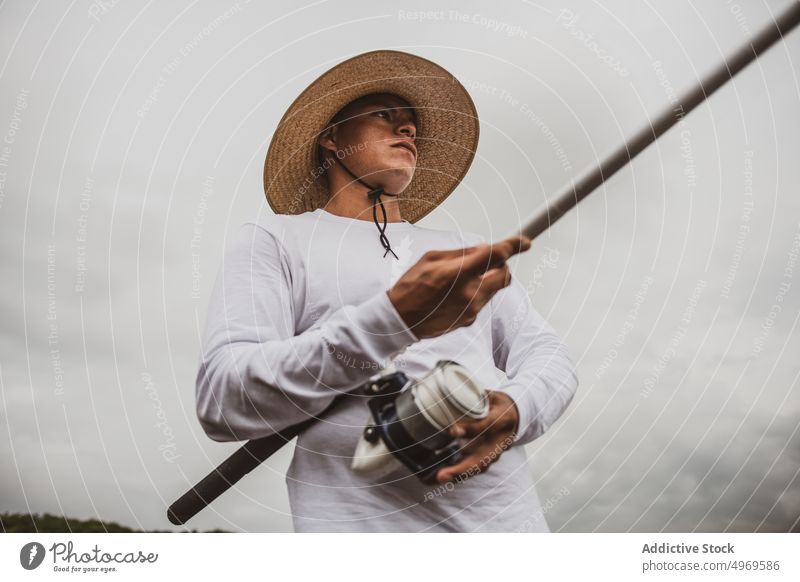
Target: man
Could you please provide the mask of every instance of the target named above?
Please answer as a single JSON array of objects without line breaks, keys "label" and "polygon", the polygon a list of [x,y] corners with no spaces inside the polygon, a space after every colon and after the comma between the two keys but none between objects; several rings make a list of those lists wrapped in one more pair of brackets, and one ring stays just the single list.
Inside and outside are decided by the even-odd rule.
[{"label": "man", "polygon": [[[477,113],[464,87],[431,61],[396,51],[374,51],[343,62],[317,79],[288,109],[272,139],[265,166],[265,191],[274,212],[242,225],[227,253],[211,299],[197,381],[197,413],[209,437],[221,441],[260,438],[319,415],[319,421],[300,435],[287,478],[295,531],[512,531],[517,530],[548,531],[522,446],[540,436],[558,419],[576,392],[577,378],[562,341],[533,308],[524,288],[510,276],[507,259],[529,248],[530,240],[515,236],[490,246],[475,234],[427,229],[413,225],[451,193],[470,166],[478,140]],[[364,397],[351,393],[370,377],[387,368],[400,369],[411,377],[423,377],[441,358],[457,361],[470,371],[475,382],[489,390],[489,415],[482,420],[458,421],[449,430],[467,443],[462,461],[437,473],[438,486],[426,486],[405,468],[377,480],[350,470],[353,454],[369,414]]]}]

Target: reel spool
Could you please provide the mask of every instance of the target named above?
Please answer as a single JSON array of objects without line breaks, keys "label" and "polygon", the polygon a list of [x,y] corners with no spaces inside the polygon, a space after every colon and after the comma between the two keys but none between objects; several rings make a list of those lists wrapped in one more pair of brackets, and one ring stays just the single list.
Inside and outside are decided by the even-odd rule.
[{"label": "reel spool", "polygon": [[440,360],[426,376],[417,381],[411,380],[402,372],[393,372],[373,377],[361,389],[361,393],[370,397],[368,404],[371,414],[369,421],[357,446],[351,468],[356,472],[377,478],[387,475],[403,465],[413,472],[423,483],[434,484],[438,469],[457,463],[462,457],[460,441],[448,434],[448,429],[456,422],[465,418],[482,419],[488,415],[489,405],[486,391],[473,382],[467,370],[455,361]]}]

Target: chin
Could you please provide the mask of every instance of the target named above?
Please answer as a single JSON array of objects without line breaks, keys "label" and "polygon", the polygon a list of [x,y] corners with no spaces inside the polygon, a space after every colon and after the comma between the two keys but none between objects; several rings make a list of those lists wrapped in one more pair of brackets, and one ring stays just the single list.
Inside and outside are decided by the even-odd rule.
[{"label": "chin", "polygon": [[376,174],[376,176],[380,176],[380,181],[384,189],[388,192],[398,194],[405,190],[411,182],[413,178],[415,169],[405,166],[400,168],[388,169]]}]

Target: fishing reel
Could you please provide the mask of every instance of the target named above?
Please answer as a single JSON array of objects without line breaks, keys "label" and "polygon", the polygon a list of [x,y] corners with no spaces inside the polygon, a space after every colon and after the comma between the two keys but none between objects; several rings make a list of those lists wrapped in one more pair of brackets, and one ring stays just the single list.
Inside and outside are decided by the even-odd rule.
[{"label": "fishing reel", "polygon": [[458,363],[448,360],[440,360],[426,376],[419,380],[409,379],[405,373],[398,371],[374,376],[359,389],[359,393],[369,397],[370,418],[357,445],[351,468],[356,472],[377,478],[388,474],[403,465],[413,472],[424,484],[435,484],[437,473],[441,468],[455,464],[462,458],[461,440],[451,436],[447,430],[456,422],[463,419],[483,419],[489,414],[489,403],[486,391],[473,382],[467,370]]}]

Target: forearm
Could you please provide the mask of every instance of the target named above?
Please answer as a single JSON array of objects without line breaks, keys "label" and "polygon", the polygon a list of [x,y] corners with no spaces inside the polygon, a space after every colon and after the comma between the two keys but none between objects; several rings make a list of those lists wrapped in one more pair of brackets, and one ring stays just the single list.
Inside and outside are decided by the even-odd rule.
[{"label": "forearm", "polygon": [[563,343],[554,336],[546,345],[542,345],[525,359],[524,365],[517,370],[512,379],[507,379],[497,388],[510,396],[516,404],[519,416],[518,429],[515,440],[518,445],[526,444],[543,435],[562,415],[574,397],[578,384],[578,379],[572,362]]},{"label": "forearm", "polygon": [[378,370],[386,367],[395,356],[416,340],[394,309],[385,292],[380,292],[359,306],[343,306],[317,328],[287,339],[270,339],[263,342],[241,341],[224,343],[201,359],[196,385],[198,418],[210,438],[221,441],[251,439],[269,435],[301,422],[322,412],[338,394],[355,389]]},{"label": "forearm", "polygon": [[507,379],[497,388],[508,394],[515,402],[519,415],[519,424],[515,444],[526,444],[543,435],[564,412],[576,393],[578,380],[575,368],[564,343],[555,331],[532,306],[526,290],[518,281],[512,279],[512,284],[496,296],[493,305],[492,324],[494,359],[498,368],[505,371]]}]

